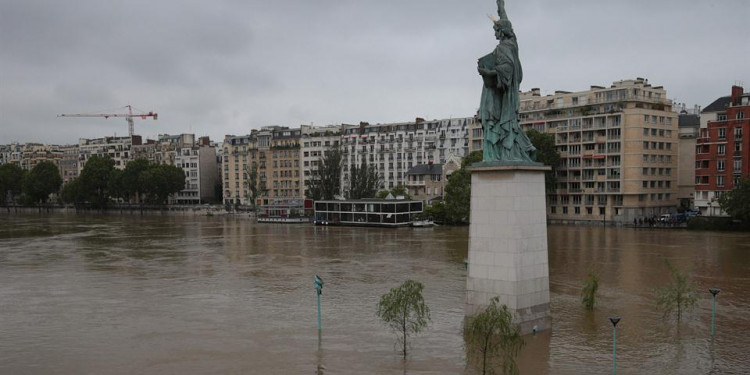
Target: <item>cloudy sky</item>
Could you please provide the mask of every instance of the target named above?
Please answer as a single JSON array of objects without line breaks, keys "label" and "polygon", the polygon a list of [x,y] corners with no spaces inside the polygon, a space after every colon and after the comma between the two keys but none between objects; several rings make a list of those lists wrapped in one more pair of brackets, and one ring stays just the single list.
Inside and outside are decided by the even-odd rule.
[{"label": "cloudy sky", "polygon": [[[494,0],[137,0],[115,1],[87,0],[0,0],[0,144],[12,142],[76,143],[78,138],[128,134],[125,119],[57,118],[60,113],[120,113],[128,103],[141,110],[159,112],[158,121],[136,119],[136,133],[152,138],[160,133],[193,133],[221,140],[225,134],[244,134],[260,126],[409,121],[416,117],[441,118],[471,116],[477,110],[482,81],[476,72],[476,59],[494,49],[495,41],[487,13],[497,13]],[[622,79],[644,77],[655,85],[663,85],[673,100],[703,106],[728,93],[732,84],[739,80],[750,86],[749,0],[506,0],[508,13],[517,32],[524,71],[523,91],[538,86],[543,94],[561,90],[576,91]]]}]

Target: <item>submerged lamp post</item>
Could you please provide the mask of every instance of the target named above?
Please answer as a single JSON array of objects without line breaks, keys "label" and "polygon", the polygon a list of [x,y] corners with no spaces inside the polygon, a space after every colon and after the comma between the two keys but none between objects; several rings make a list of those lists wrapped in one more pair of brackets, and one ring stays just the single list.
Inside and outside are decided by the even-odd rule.
[{"label": "submerged lamp post", "polygon": [[619,322],[622,318],[619,316],[611,316],[613,317],[609,317],[609,319],[613,325],[613,364],[612,375],[616,374],[616,327]]},{"label": "submerged lamp post", "polygon": [[321,331],[322,327],[321,326],[321,313],[320,296],[322,293],[322,288],[324,284],[323,280],[317,275],[315,275],[314,278],[314,285],[316,290],[317,298],[317,323],[318,331]]},{"label": "submerged lamp post", "polygon": [[721,289],[717,288],[709,288],[709,292],[712,294],[713,298],[712,319],[712,336],[716,335],[715,334],[715,327],[716,307],[716,299],[717,295],[721,292]]}]

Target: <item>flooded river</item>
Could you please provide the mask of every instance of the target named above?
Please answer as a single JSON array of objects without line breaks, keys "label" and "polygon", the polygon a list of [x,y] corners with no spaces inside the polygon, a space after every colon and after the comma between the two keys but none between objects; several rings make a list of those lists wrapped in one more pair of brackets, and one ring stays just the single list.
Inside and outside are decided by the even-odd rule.
[{"label": "flooded river", "polygon": [[[466,273],[463,262],[467,255],[468,228],[388,229],[256,224],[245,218],[213,217],[86,215],[62,214],[42,215],[0,214],[0,374],[356,374],[360,373],[477,374],[473,362],[468,364],[461,332]],[[624,317],[618,326],[618,374],[750,373],[750,234],[648,229],[550,226],[548,230],[553,330],[527,338],[520,362],[522,374],[603,374],[612,371],[612,328],[606,317],[617,314]],[[432,325],[413,340],[409,359],[402,361],[394,336],[374,315],[379,296],[409,277],[425,284],[424,296],[432,312]],[[663,258],[690,272],[700,289],[698,305],[679,325],[655,309],[653,289],[670,279]],[[592,312],[584,311],[579,302],[580,285],[590,267],[601,273],[599,306]],[[317,273],[325,280],[322,298],[322,335],[318,338],[313,277]],[[707,287],[719,287],[716,338],[711,341],[711,302]]]}]

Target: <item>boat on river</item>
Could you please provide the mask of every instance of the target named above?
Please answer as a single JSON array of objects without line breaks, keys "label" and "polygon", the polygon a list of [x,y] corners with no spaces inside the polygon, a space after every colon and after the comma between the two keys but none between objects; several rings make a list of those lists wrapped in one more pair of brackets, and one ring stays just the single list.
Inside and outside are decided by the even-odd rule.
[{"label": "boat on river", "polygon": [[415,221],[412,223],[412,227],[423,228],[428,227],[432,227],[436,225],[432,220],[417,220],[419,221]]}]

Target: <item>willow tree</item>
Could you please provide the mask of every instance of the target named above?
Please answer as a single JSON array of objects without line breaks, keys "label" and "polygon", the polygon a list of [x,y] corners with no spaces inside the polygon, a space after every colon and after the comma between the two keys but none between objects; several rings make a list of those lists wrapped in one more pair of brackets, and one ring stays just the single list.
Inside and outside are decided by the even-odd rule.
[{"label": "willow tree", "polygon": [[516,361],[518,355],[525,344],[520,332],[518,325],[513,324],[513,316],[506,305],[499,305],[499,298],[495,297],[490,300],[490,304],[483,310],[476,315],[467,319],[464,329],[464,334],[468,349],[480,355],[482,374],[493,373],[493,362],[497,357],[500,361],[500,366],[504,374],[518,374],[519,370]]},{"label": "willow tree", "polygon": [[428,324],[431,320],[430,311],[424,300],[422,293],[424,287],[422,283],[411,280],[406,280],[403,284],[398,287],[392,289],[387,293],[382,296],[378,305],[377,315],[385,323],[396,333],[403,352],[403,356],[407,357],[408,337],[420,333]]},{"label": "willow tree", "polygon": [[695,306],[697,299],[696,287],[686,273],[673,266],[666,258],[664,261],[670,272],[671,278],[670,282],[666,285],[656,289],[657,297],[656,301],[658,306],[662,311],[665,317],[674,313],[679,323],[684,312],[691,309]]}]

